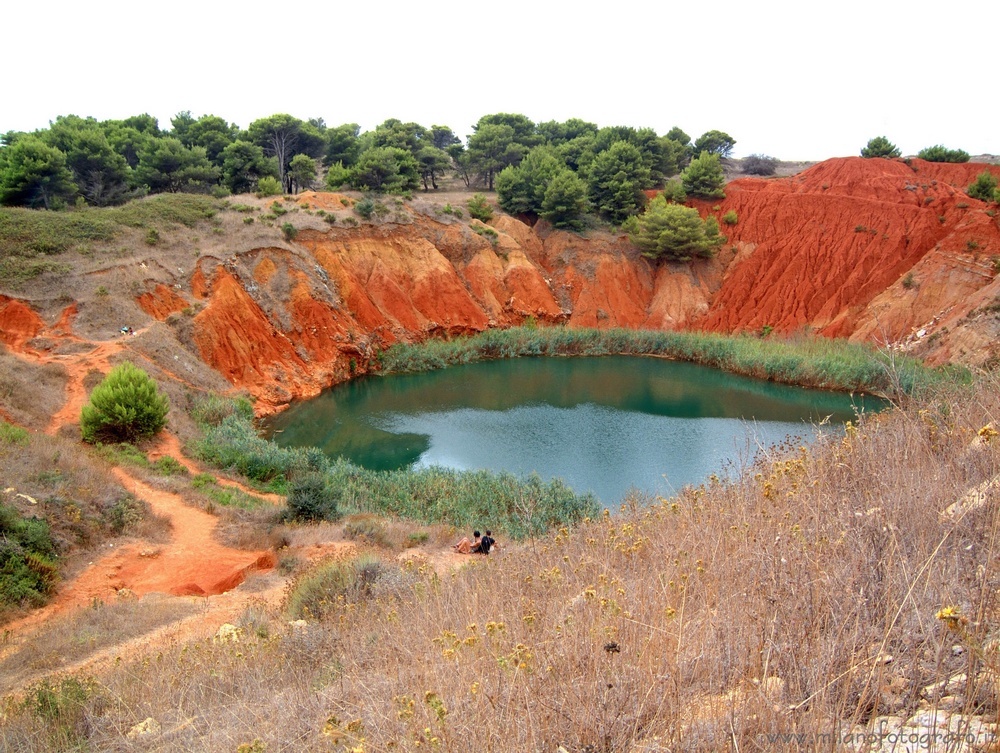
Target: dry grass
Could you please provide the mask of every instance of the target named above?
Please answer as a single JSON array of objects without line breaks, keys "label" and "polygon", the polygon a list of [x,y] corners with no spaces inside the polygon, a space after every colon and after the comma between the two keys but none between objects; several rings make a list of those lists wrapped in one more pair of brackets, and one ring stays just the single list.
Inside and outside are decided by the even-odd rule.
[{"label": "dry grass", "polygon": [[0,410],[20,426],[40,431],[46,427],[51,417],[61,406],[66,390],[67,375],[63,367],[55,364],[36,365],[10,354],[0,343]]},{"label": "dry grass", "polygon": [[[997,499],[952,519],[941,512],[968,489],[1000,474],[1000,440],[976,441],[981,428],[1000,417],[1000,390],[995,380],[894,413],[872,416],[811,448],[781,447],[731,481],[716,480],[671,499],[633,499],[621,511],[479,559],[444,577],[414,562],[400,569],[387,558],[367,599],[352,594],[328,604],[327,618],[293,627],[281,611],[257,607],[239,641],[178,645],[113,672],[88,689],[66,688],[66,714],[54,721],[35,706],[11,706],[0,734],[10,750],[42,749],[41,741],[70,741],[102,750],[232,750],[258,740],[269,750],[417,750],[568,751],[782,750],[763,736],[770,732],[831,732],[890,713],[906,716],[917,708],[924,687],[965,671],[960,706],[967,713],[996,714],[997,704],[979,650],[953,651],[957,638],[935,614],[945,605],[956,605],[968,619],[964,641],[987,645],[998,620],[994,594],[1000,585]],[[125,733],[150,716],[162,727],[159,735],[130,740]]]},{"label": "dry grass", "polygon": [[152,595],[140,600],[130,597],[120,597],[116,602],[108,603],[97,600],[89,607],[79,609],[69,617],[51,621],[12,651],[5,652],[0,664],[2,692],[14,692],[23,686],[20,677],[44,670],[57,670],[109,646],[113,646],[150,632],[161,626],[175,621],[193,613],[198,606],[190,599],[165,598]]}]

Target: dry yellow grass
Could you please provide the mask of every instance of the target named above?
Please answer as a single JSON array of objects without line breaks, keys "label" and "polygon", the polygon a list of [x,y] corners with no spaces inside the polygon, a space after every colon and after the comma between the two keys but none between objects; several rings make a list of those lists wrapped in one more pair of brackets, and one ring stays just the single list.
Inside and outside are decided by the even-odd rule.
[{"label": "dry yellow grass", "polygon": [[[964,711],[995,715],[998,706],[988,674],[979,672],[983,651],[953,651],[957,635],[935,614],[953,604],[965,618],[966,640],[989,646],[996,615],[998,512],[996,495],[954,517],[941,514],[954,500],[1000,473],[1000,441],[981,429],[1000,417],[1000,392],[995,380],[982,379],[974,389],[936,397],[910,409],[865,418],[840,437],[821,440],[809,448],[781,447],[733,480],[715,480],[670,499],[633,499],[618,512],[484,558],[469,558],[467,566],[443,576],[415,562],[400,566],[387,555],[382,576],[366,596],[350,593],[334,604],[326,619],[293,626],[281,610],[260,606],[245,616],[239,639],[168,646],[90,683],[28,691],[29,704],[9,705],[0,732],[7,750],[40,750],[77,743],[101,750],[206,750],[279,750],[368,751],[401,750],[580,751],[781,750],[763,736],[776,732],[830,733],[887,713],[910,714],[917,708],[924,687],[965,671]],[[128,732],[151,717],[161,731],[129,739]],[[36,700],[47,692],[65,700],[58,714]]]}]

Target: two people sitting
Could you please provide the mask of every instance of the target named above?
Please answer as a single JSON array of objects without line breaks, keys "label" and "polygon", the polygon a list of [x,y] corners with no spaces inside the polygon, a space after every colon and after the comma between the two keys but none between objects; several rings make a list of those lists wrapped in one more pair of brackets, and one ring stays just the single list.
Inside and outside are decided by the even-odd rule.
[{"label": "two people sitting", "polygon": [[491,549],[496,548],[496,541],[492,538],[490,529],[486,531],[483,537],[478,530],[475,530],[471,542],[466,536],[452,548],[457,552],[464,554],[472,554],[474,553],[488,555]]}]

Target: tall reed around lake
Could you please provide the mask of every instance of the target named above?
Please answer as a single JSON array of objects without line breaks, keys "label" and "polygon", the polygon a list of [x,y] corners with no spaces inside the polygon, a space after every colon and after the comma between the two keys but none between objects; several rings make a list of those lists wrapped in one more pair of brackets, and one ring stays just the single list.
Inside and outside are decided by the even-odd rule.
[{"label": "tall reed around lake", "polygon": [[490,359],[529,356],[570,356],[647,355],[691,362],[751,377],[808,387],[877,394],[894,399],[948,379],[964,378],[959,370],[931,370],[916,360],[896,353],[842,340],[800,337],[786,340],[774,337],[726,336],[709,333],[614,329],[603,330],[560,327],[523,326],[509,329],[492,329],[476,335],[448,340],[430,340],[417,344],[396,344],[381,354],[381,368],[384,373],[418,372]]}]

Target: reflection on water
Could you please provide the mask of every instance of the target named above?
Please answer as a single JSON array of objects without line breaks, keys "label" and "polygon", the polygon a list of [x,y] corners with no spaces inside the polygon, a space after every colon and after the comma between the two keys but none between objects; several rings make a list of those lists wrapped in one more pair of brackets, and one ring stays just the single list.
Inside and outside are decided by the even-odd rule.
[{"label": "reflection on water", "polygon": [[[759,447],[775,444],[790,436],[811,440],[819,430],[838,426],[865,407],[859,397],[761,382],[694,365],[651,358],[607,357],[603,358],[531,358],[486,362],[420,374],[367,378],[336,387],[313,400],[296,405],[270,422],[274,439],[282,445],[316,445],[332,456],[343,456],[364,467],[382,469],[435,465],[461,469],[484,468],[561,478],[579,492],[592,491],[607,504],[618,502],[630,487],[664,495],[750,460]],[[868,398],[868,409],[879,409],[882,403]]]}]

